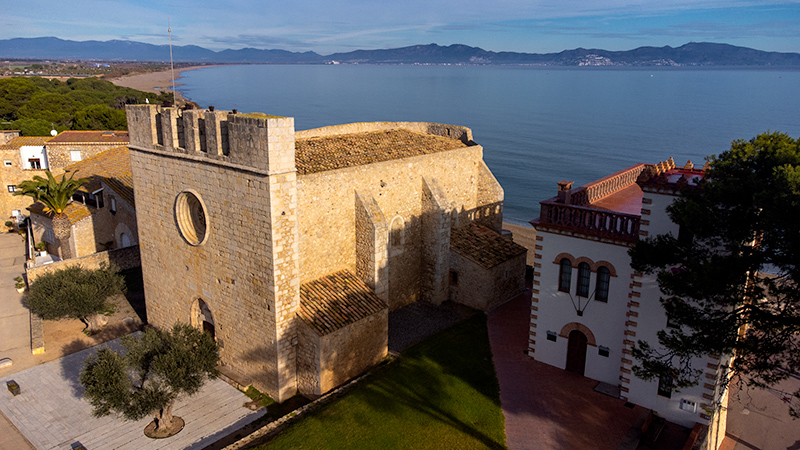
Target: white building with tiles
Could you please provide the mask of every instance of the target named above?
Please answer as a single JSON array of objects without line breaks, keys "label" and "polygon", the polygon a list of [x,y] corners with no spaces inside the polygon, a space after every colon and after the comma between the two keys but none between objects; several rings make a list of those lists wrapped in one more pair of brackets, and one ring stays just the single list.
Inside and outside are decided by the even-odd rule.
[{"label": "white building with tiles", "polygon": [[654,275],[645,275],[631,269],[628,250],[639,237],[670,233],[677,236],[680,227],[667,216],[666,208],[676,197],[682,187],[702,177],[704,171],[696,169],[689,163],[683,168],[676,168],[672,159],[655,165],[638,164],[575,189],[569,181],[558,182],[558,196],[541,202],[541,217],[531,222],[537,231],[535,255],[533,295],[528,354],[537,360],[618,387],[621,398],[650,409],[667,420],[688,427],[709,420],[708,410],[714,399],[719,358],[706,357],[696,360],[694,366],[704,371],[701,383],[697,386],[679,390],[669,389],[667,380],[643,381],[633,374],[632,346],[640,339],[658,347],[657,332],[668,327],[668,318],[659,301],[661,293]]}]

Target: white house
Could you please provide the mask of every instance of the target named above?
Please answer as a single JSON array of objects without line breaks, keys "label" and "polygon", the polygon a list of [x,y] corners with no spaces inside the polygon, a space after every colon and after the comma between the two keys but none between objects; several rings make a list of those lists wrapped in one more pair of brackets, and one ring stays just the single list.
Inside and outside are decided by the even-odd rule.
[{"label": "white house", "polygon": [[652,410],[667,420],[688,427],[709,420],[708,410],[714,400],[719,358],[705,357],[694,361],[694,367],[703,369],[702,382],[697,386],[677,391],[669,388],[668,380],[643,381],[632,374],[632,347],[640,339],[657,346],[657,332],[668,327],[668,319],[659,301],[661,294],[654,276],[633,271],[627,251],[640,236],[670,233],[677,236],[680,228],[667,215],[666,208],[676,197],[683,186],[694,183],[704,175],[702,170],[694,169],[690,161],[684,168],[676,168],[671,159],[657,164],[638,164],[575,189],[569,181],[558,182],[558,195],[541,203],[540,217],[530,223],[537,229],[533,294],[528,354],[540,361],[618,387],[622,398]]}]

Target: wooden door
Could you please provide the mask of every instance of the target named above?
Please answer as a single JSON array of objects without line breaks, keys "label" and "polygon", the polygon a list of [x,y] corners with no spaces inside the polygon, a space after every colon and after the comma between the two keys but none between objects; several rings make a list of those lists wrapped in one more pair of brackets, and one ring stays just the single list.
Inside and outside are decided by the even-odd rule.
[{"label": "wooden door", "polygon": [[568,340],[568,350],[567,355],[566,370],[569,371],[584,375],[587,347],[588,340],[584,333],[578,330],[574,330],[570,332]]}]

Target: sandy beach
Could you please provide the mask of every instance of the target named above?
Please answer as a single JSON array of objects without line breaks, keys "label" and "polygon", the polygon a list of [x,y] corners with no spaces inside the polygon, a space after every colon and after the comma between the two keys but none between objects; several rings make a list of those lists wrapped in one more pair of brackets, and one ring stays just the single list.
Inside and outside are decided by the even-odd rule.
[{"label": "sandy beach", "polygon": [[[164,70],[166,71],[153,72],[110,79],[107,80],[119,86],[131,88],[147,92],[171,91],[172,87],[172,70]],[[178,87],[183,83],[176,81],[181,78],[183,72],[203,68],[218,67],[214,65],[204,65],[202,66],[193,66],[175,69],[175,83],[177,96],[180,96],[180,91]]]},{"label": "sandy beach", "polygon": [[504,222],[502,226],[503,228],[512,232],[514,242],[528,249],[527,260],[527,264],[533,266],[535,261],[536,230],[532,226],[528,225],[526,226],[513,224]]}]

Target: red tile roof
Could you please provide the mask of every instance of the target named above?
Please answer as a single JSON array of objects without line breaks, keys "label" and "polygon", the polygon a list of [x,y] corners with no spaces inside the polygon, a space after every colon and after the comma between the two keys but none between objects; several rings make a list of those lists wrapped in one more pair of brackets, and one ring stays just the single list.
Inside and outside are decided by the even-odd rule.
[{"label": "red tile roof", "polygon": [[301,285],[300,290],[300,307],[297,314],[306,323],[319,335],[323,336],[387,308],[387,304],[376,295],[367,285],[348,270],[344,270]]},{"label": "red tile roof", "polygon": [[451,250],[469,259],[483,267],[489,269],[522,254],[526,253],[527,249],[511,241],[505,239],[488,227],[475,223],[451,230],[450,245]]},{"label": "red tile roof", "polygon": [[48,144],[98,144],[129,143],[129,138],[128,131],[63,131],[57,136],[48,141]]}]

